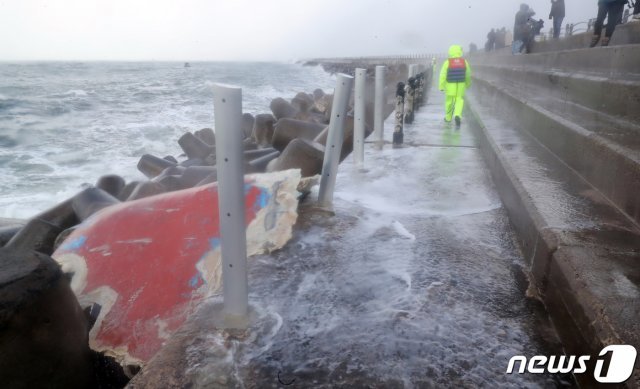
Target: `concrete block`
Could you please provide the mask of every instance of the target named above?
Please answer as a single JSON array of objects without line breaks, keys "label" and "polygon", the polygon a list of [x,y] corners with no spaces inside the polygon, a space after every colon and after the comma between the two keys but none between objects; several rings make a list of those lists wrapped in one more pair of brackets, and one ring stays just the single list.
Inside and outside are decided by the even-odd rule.
[{"label": "concrete block", "polygon": [[271,172],[292,169],[301,169],[302,173],[302,177],[306,177],[321,174],[324,155],[324,147],[319,143],[298,138],[290,142],[279,157],[268,164],[267,171]]},{"label": "concrete block", "polygon": [[305,113],[309,111],[314,104],[313,98],[306,93],[300,92],[291,100],[291,105],[295,108],[301,113]]},{"label": "concrete block", "polygon": [[[354,119],[353,114],[349,113],[346,120],[345,124],[344,135],[344,139],[341,151],[340,162],[342,162],[353,150],[354,123]],[[329,128],[327,127],[313,140],[325,147],[326,143]],[[365,138],[369,136],[373,131],[371,127],[367,123],[365,126]]]},{"label": "concrete block", "polygon": [[264,155],[249,161],[248,166],[247,173],[261,173],[266,171],[268,165],[271,161],[276,159],[280,154],[280,152],[274,149],[271,153]]},{"label": "concrete block", "polygon": [[188,159],[204,159],[213,152],[214,148],[201,140],[191,133],[189,131],[179,138],[178,142],[180,146],[186,154]]},{"label": "concrete block", "polygon": [[95,387],[91,353],[88,343],[88,324],[80,307],[57,263],[47,256],[33,251],[23,252],[0,248],[0,329],[0,381],[5,388],[84,388]]},{"label": "concrete block", "polygon": [[208,166],[194,166],[186,169],[179,179],[181,183],[183,188],[190,188],[195,186],[203,180],[213,174],[217,174],[217,168]]},{"label": "concrete block", "polygon": [[261,149],[253,150],[248,150],[244,152],[244,158],[247,162],[248,161],[273,153],[277,149],[270,147]]},{"label": "concrete block", "polygon": [[255,121],[255,120],[254,116],[248,113],[244,113],[242,117],[242,124],[243,138],[248,138],[251,136],[253,129]]},{"label": "concrete block", "polygon": [[6,243],[5,248],[21,253],[26,253],[34,251],[48,255],[52,253],[56,238],[62,231],[62,228],[45,220],[37,218],[33,218],[27,222],[25,226],[18,230],[16,234]]},{"label": "concrete block", "polygon": [[168,155],[162,158],[164,159],[175,164],[179,163],[178,162],[178,160],[174,157],[170,155]]},{"label": "concrete block", "polygon": [[123,201],[127,201],[129,197],[131,194],[141,182],[139,181],[132,181],[128,183],[127,183],[117,196],[118,200]]},{"label": "concrete block", "polygon": [[295,118],[300,111],[291,104],[282,98],[274,98],[270,104],[270,108],[276,120],[287,117],[290,118]]},{"label": "concrete block", "polygon": [[205,166],[210,165],[211,161],[208,156],[206,160],[206,161],[202,159],[198,158],[192,158],[181,162],[177,165],[186,168],[193,166]]},{"label": "concrete block", "polygon": [[103,190],[113,196],[117,196],[124,187],[125,185],[125,180],[121,177],[117,175],[107,175],[100,177],[95,186],[98,188]]},{"label": "concrete block", "polygon": [[276,119],[273,115],[269,114],[259,114],[255,116],[255,122],[253,130],[252,137],[255,142],[258,146],[265,146],[270,145],[271,140],[273,136],[274,126]]},{"label": "concrete block", "polygon": [[150,181],[146,181],[138,184],[132,191],[127,200],[128,201],[136,200],[166,192],[166,188],[162,184]]},{"label": "concrete block", "polygon": [[276,150],[283,151],[290,141],[296,138],[300,138],[310,140],[314,140],[327,126],[323,124],[312,123],[295,119],[287,118],[280,119],[275,125],[274,134],[271,143]]},{"label": "concrete block", "polygon": [[144,154],[141,158],[138,163],[137,167],[139,171],[149,178],[153,178],[157,176],[162,173],[162,171],[171,166],[175,166],[175,163],[168,161],[165,159],[159,158],[149,154]]},{"label": "concrete block", "polygon": [[201,140],[202,141],[206,144],[210,146],[214,146],[215,144],[215,134],[212,128],[204,128],[194,132],[194,136]]},{"label": "concrete block", "polygon": [[83,221],[85,220],[95,213],[109,206],[120,203],[120,201],[115,197],[103,190],[98,188],[88,188],[75,195],[72,201],[72,206],[79,220]]},{"label": "concrete block", "polygon": [[39,219],[44,220],[61,228],[62,229],[68,228],[78,223],[79,221],[72,206],[72,197],[33,217],[35,219]]}]

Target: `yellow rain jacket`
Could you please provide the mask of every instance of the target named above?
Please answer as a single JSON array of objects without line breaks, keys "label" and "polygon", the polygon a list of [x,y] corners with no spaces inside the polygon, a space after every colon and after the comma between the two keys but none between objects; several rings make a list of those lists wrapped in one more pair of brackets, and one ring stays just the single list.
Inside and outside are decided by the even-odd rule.
[{"label": "yellow rain jacket", "polygon": [[471,69],[467,61],[462,57],[463,51],[461,46],[457,45],[452,45],[449,50],[449,58],[443,62],[440,73],[439,84],[439,89],[445,92],[446,96],[445,107],[446,109],[445,120],[450,122],[453,116],[461,117],[464,104],[464,95],[466,90],[471,84]]}]

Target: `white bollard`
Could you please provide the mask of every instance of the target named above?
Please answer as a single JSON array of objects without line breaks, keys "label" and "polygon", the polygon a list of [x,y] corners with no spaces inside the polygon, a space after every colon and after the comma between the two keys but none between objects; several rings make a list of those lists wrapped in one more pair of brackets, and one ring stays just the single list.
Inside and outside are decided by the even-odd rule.
[{"label": "white bollard", "polygon": [[216,157],[218,177],[219,217],[220,238],[222,262],[223,290],[224,306],[223,311],[225,326],[233,328],[245,328],[248,320],[248,293],[244,182],[243,140],[242,121],[242,88],[213,84],[216,145]]},{"label": "white bollard", "polygon": [[375,79],[375,94],[374,117],[374,132],[376,141],[381,145],[384,141],[384,117],[383,113],[385,104],[385,95],[384,95],[386,66],[376,66]]},{"label": "white bollard", "polygon": [[328,135],[326,143],[318,199],[320,206],[330,208],[333,202],[333,197],[338,168],[344,136],[344,130],[348,105],[353,84],[353,77],[340,73],[337,77],[337,84],[334,94]]},{"label": "white bollard", "polygon": [[365,129],[365,100],[366,82],[366,69],[358,68],[355,71],[355,85],[354,108],[354,141],[353,148],[355,164],[358,167],[362,167],[364,163],[364,151]]}]

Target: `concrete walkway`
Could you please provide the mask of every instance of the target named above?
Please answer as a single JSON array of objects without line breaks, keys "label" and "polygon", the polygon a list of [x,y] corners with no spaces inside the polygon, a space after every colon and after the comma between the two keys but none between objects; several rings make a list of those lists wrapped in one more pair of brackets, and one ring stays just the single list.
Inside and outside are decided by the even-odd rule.
[{"label": "concrete walkway", "polygon": [[[406,126],[404,148],[392,148],[390,144],[377,151],[372,143],[366,145],[365,170],[357,171],[350,156],[340,167],[335,198],[335,217],[320,213],[308,204],[301,204],[301,215],[292,241],[280,252],[250,259],[250,288],[256,326],[246,333],[231,334],[213,329],[207,308],[169,341],[165,350],[129,384],[133,387],[251,387],[326,387],[539,387],[572,386],[567,377],[525,374],[505,375],[509,359],[514,355],[561,354],[559,344],[541,304],[525,297],[527,284],[523,269],[527,266],[515,244],[515,238],[476,141],[467,123],[459,130],[444,127],[443,97],[434,90],[427,105],[417,112],[414,124]],[[391,141],[393,116],[385,124],[385,138]]]}]

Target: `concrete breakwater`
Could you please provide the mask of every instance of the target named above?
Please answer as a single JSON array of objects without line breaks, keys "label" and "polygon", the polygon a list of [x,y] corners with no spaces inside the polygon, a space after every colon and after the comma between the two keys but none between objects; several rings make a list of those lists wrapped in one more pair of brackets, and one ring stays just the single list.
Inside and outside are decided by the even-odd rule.
[{"label": "concrete breakwater", "polygon": [[[590,355],[593,362],[604,347],[617,344],[631,345],[640,350],[640,329],[636,319],[640,314],[638,264],[640,257],[640,202],[637,195],[640,179],[639,125],[638,116],[640,83],[637,76],[640,45],[635,44],[588,49],[582,40],[590,38],[585,34],[558,41],[540,43],[534,54],[520,56],[483,54],[471,57],[475,81],[471,94],[470,105],[486,160],[519,239],[523,253],[530,262],[531,293],[544,302],[558,330],[568,355]],[[637,40],[638,23],[629,23],[616,32],[618,39],[626,39],[628,33]],[[640,371],[637,366],[623,387],[639,387]],[[578,381],[587,387],[597,386],[592,373],[577,376]]]},{"label": "concrete breakwater", "polygon": [[[2,350],[2,382],[31,387],[46,383],[62,387],[88,387],[99,381],[117,387],[123,385],[136,370],[136,366],[126,366],[124,371],[111,360],[89,349],[88,334],[98,315],[91,306],[82,306],[73,295],[69,286],[69,278],[50,257],[82,222],[111,207],[167,193],[207,185],[217,180],[215,161],[215,130],[205,128],[182,136],[178,142],[184,153],[181,157],[144,155],[139,159],[138,168],[150,180],[127,182],[117,175],[102,176],[96,184],[26,222],[9,221],[3,224],[0,234],[2,241],[1,281],[3,310],[1,325],[5,327],[0,342]],[[275,98],[270,105],[271,112],[255,115],[245,114],[243,128],[245,170],[248,174],[300,169],[303,177],[312,177],[320,173],[328,131],[328,123],[333,97],[318,89],[310,94],[300,93],[290,100]],[[388,69],[384,116],[388,116],[393,110],[392,97],[397,82],[406,79],[406,66]],[[353,119],[351,115],[347,118],[341,161],[351,152],[353,145]],[[373,111],[373,93],[367,93],[366,112],[366,136],[372,132]],[[45,331],[47,336],[36,339],[27,335],[36,331]],[[308,193],[308,188],[299,187],[302,194]],[[62,351],[66,358],[59,358]]]}]

